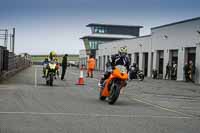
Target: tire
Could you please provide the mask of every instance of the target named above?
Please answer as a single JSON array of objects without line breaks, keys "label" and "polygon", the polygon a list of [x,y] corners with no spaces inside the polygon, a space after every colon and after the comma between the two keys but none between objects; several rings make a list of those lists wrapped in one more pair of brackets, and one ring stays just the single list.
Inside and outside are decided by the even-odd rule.
[{"label": "tire", "polygon": [[53,74],[50,74],[50,78],[49,83],[50,86],[53,86]]},{"label": "tire", "polygon": [[120,94],[120,85],[118,84],[113,83],[115,84],[111,85],[110,94],[109,98],[108,99],[108,103],[111,105],[113,105],[117,100]]},{"label": "tire", "polygon": [[143,74],[139,74],[139,80],[142,81],[144,80],[144,75]]}]

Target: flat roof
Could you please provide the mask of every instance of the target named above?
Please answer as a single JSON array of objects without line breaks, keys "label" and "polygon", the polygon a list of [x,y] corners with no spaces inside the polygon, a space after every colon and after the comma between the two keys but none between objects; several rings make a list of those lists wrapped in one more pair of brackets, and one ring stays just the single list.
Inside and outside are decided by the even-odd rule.
[{"label": "flat roof", "polygon": [[151,37],[153,35],[149,34],[148,35],[138,36],[140,37],[129,38],[122,40],[114,40],[116,41],[102,43],[102,44],[106,44],[110,43],[119,42],[130,40],[139,39],[140,38]]},{"label": "flat roof", "polygon": [[126,39],[135,38],[135,36],[128,35],[124,35],[112,34],[90,34],[92,35],[85,36],[79,39],[90,38],[108,38],[121,39]]},{"label": "flat roof", "polygon": [[110,24],[96,23],[91,23],[87,25],[86,26],[86,27],[99,26],[106,26],[110,27],[108,26],[113,27],[122,27],[135,28],[143,28],[143,26],[137,25],[124,25],[114,24]]},{"label": "flat roof", "polygon": [[198,17],[194,18],[185,20],[172,23],[159,26],[155,27],[152,27],[151,30],[157,29],[165,27],[174,25],[183,23],[193,21],[200,19],[200,17]]}]

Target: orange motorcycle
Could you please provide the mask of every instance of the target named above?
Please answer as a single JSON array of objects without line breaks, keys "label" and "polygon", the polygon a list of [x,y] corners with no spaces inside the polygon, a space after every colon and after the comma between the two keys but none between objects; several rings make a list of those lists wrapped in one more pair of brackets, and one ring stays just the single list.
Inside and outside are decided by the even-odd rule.
[{"label": "orange motorcycle", "polygon": [[118,98],[120,94],[121,89],[127,85],[126,80],[128,79],[128,75],[126,67],[125,67],[122,65],[118,65],[114,67],[116,68],[114,69],[107,80],[105,80],[104,87],[103,89],[100,89],[100,100],[102,100],[102,101],[106,99],[107,97],[108,99],[108,103],[110,104],[114,104]]}]

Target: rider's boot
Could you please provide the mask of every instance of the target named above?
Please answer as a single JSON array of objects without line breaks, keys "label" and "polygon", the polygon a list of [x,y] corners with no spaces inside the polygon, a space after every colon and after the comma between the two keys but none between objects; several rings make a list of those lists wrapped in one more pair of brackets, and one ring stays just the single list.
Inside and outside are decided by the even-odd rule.
[{"label": "rider's boot", "polygon": [[87,79],[89,77],[89,73],[87,73]]},{"label": "rider's boot", "polygon": [[91,73],[91,78],[93,78],[93,73]]}]

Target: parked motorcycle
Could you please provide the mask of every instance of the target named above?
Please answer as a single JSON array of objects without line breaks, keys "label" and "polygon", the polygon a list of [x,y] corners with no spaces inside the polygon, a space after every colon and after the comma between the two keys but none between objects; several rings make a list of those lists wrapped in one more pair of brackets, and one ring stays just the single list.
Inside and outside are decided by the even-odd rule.
[{"label": "parked motorcycle", "polygon": [[56,63],[52,61],[50,62],[49,63],[47,67],[47,72],[46,81],[46,85],[48,85],[53,86],[53,82],[55,78],[56,74],[56,69],[57,71],[56,67]]},{"label": "parked motorcycle", "polygon": [[100,89],[100,97],[99,97],[102,101],[106,99],[107,97],[108,99],[108,103],[110,104],[114,104],[117,100],[120,94],[121,89],[127,85],[126,80],[128,79],[128,75],[126,67],[122,66],[123,65],[119,65],[115,67],[115,68],[112,72],[107,80],[105,80],[105,83],[104,88]]},{"label": "parked motorcycle", "polygon": [[143,81],[144,79],[144,74],[142,70],[140,70],[136,71],[133,67],[131,67],[129,73],[129,78],[130,80],[134,79],[138,79],[139,81]]}]

